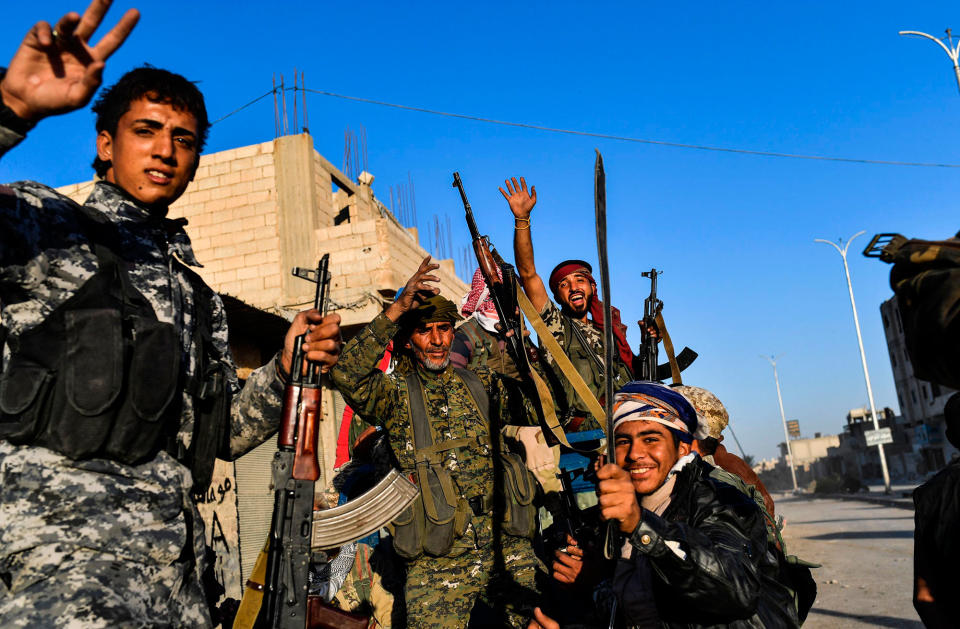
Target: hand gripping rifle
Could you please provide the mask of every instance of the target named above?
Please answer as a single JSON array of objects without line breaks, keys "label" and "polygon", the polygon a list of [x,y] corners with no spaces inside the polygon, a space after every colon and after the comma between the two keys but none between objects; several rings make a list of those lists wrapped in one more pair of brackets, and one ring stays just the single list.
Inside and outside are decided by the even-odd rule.
[{"label": "hand gripping rifle", "polygon": [[[261,627],[303,629],[307,623],[308,577],[311,547],[315,482],[321,477],[317,450],[321,412],[321,370],[319,364],[306,360],[302,348],[305,338],[303,334],[296,337],[289,381],[285,390],[278,446],[272,465],[272,481],[275,497],[264,586],[264,599],[257,625]],[[328,272],[329,254],[324,254],[315,271],[295,268],[292,274],[317,283],[314,308],[324,311],[330,278]]]},{"label": "hand gripping rifle", "polygon": [[[641,322],[641,344],[638,359],[639,367],[637,374],[640,380],[653,381],[661,381],[671,378],[673,384],[682,384],[680,373],[685,369],[697,358],[698,353],[685,346],[679,355],[674,356],[674,348],[666,328],[662,313],[663,303],[657,296],[657,276],[663,272],[653,268],[648,272],[641,272],[642,276],[651,279],[651,294],[644,300],[644,314]],[[658,343],[662,338],[669,362],[658,365]],[[650,333],[653,329],[657,334]]]},{"label": "hand gripping rifle", "polygon": [[[278,446],[272,465],[272,483],[275,499],[267,547],[258,559],[248,582],[233,629],[266,628],[302,629],[316,625],[321,613],[338,613],[323,606],[318,597],[308,595],[308,577],[312,548],[320,550],[338,549],[345,544],[367,536],[398,516],[419,494],[417,487],[394,469],[364,494],[332,509],[314,511],[315,484],[321,474],[319,432],[322,375],[318,364],[306,360],[302,351],[305,335],[296,337],[290,379],[285,390]],[[292,275],[317,283],[314,307],[325,314],[330,278],[328,271],[329,254],[324,254],[315,270],[295,267]],[[319,553],[313,560],[326,561],[326,553]]]}]

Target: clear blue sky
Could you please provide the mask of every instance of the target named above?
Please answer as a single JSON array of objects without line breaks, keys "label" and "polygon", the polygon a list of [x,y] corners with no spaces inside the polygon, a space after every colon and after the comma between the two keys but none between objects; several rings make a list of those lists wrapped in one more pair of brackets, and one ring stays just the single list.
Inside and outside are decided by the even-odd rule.
[{"label": "clear blue sky", "polygon": [[[168,68],[200,82],[213,120],[271,89],[271,74],[303,70],[311,88],[427,108],[558,127],[686,143],[888,160],[958,163],[956,119],[960,102],[949,59],[932,43],[897,36],[902,28],[941,34],[948,25],[960,28],[960,14],[953,3],[853,2],[763,3],[628,3],[607,5],[578,3],[416,3],[319,4],[312,2],[120,2],[108,17],[110,25],[131,5],[142,9],[141,23],[105,70],[107,84],[142,61]],[[540,192],[532,227],[541,272],[567,256],[596,260],[592,200],[593,148],[600,148],[606,161],[613,296],[628,323],[639,318],[648,287],[639,270],[659,267],[667,323],[675,342],[701,353],[684,380],[714,390],[726,404],[745,450],[759,457],[773,456],[782,433],[770,365],[758,355],[778,353],[786,414],[800,420],[803,436],[841,431],[846,411],[867,401],[839,254],[813,238],[837,239],[865,229],[868,233],[853,245],[850,260],[877,405],[898,407],[877,306],[890,295],[887,266],[858,254],[871,234],[886,230],[939,240],[960,229],[955,203],[960,199],[960,170],[816,162],[707,152],[551,134],[310,96],[310,127],[318,149],[338,166],[342,162],[344,128],[366,128],[375,192],[388,200],[388,186],[414,179],[421,224],[434,213],[451,216],[459,245],[468,239],[450,173],[460,170],[480,224],[504,253],[509,253],[513,225],[497,187],[507,175],[524,175]],[[0,164],[0,181],[31,178],[58,185],[90,179],[94,140],[92,115],[86,110],[45,122]],[[273,139],[273,100],[267,99],[213,127],[207,152]],[[31,23],[82,7],[82,1],[6,5],[0,29],[0,59],[9,59]]]}]

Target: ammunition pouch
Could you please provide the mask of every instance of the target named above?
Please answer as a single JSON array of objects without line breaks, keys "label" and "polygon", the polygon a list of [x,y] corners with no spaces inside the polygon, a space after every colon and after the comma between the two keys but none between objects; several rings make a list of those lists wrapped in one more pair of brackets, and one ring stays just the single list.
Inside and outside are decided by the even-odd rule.
[{"label": "ammunition pouch", "polygon": [[[453,474],[442,464],[446,451],[467,447],[474,439],[466,438],[445,441],[435,444],[426,411],[422,388],[415,372],[405,377],[409,398],[411,428],[414,437],[416,469],[421,494],[387,527],[393,538],[393,546],[398,555],[410,561],[424,554],[431,556],[448,556],[456,540],[464,535],[472,515],[479,517],[493,513],[494,496],[480,495],[467,498],[461,495]],[[505,503],[503,531],[513,536],[532,537],[536,527],[536,509],[533,502],[536,492],[536,482],[518,455],[506,452],[500,454],[500,465],[503,481]],[[489,430],[489,399],[480,382],[472,372],[456,369],[457,373],[467,386]],[[500,438],[488,431],[486,438]]]},{"label": "ammunition pouch", "polygon": [[11,342],[13,354],[0,380],[0,437],[18,445],[26,444],[44,446],[75,460],[102,457],[133,465],[151,457],[166,445],[171,426],[180,415],[179,381],[180,353],[175,327],[158,321],[146,299],[133,287],[116,257],[103,247],[97,246],[100,268],[74,295],[53,311],[44,321]]},{"label": "ammunition pouch", "polygon": [[503,470],[503,483],[505,503],[503,522],[503,532],[510,535],[532,539],[537,527],[537,510],[533,503],[537,490],[537,482],[522,460],[520,456],[511,452],[506,452],[501,455],[501,462]]},{"label": "ammunition pouch", "polygon": [[[195,345],[200,352],[197,376],[184,378],[179,334],[172,324],[160,322],[146,298],[133,286],[123,261],[110,249],[117,237],[97,213],[82,207],[78,219],[85,225],[98,261],[98,270],[77,291],[36,326],[17,337],[7,337],[12,356],[0,378],[0,437],[14,444],[44,446],[72,459],[105,458],[126,464],[140,464],[166,449],[192,469],[196,485],[209,486],[215,456],[228,438],[229,385],[223,362],[208,358],[218,356],[211,340],[212,290],[187,269],[197,306]],[[178,452],[176,440],[185,389],[194,395],[195,426],[191,450]]]}]

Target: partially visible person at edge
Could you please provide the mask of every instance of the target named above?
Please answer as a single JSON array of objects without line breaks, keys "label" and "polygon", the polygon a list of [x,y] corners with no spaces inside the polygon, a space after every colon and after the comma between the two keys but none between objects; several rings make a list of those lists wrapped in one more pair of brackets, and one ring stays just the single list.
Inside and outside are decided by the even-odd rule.
[{"label": "partially visible person at edge", "polygon": [[693,405],[698,414],[705,423],[707,435],[702,439],[694,440],[693,449],[699,453],[704,460],[738,477],[747,485],[755,488],[762,497],[763,505],[771,518],[775,518],[774,501],[759,477],[745,461],[727,450],[723,444],[723,432],[729,424],[729,415],[724,405],[713,393],[703,388],[687,385],[679,385],[672,388],[683,394]]},{"label": "partially visible person at edge", "polygon": [[[954,627],[960,622],[960,600],[957,595],[960,578],[957,571],[960,564],[960,540],[957,533],[960,528],[960,458],[956,458],[932,478],[913,491],[915,510],[914,581],[913,604],[925,626],[929,628]],[[960,393],[956,393],[948,399],[944,408],[945,436],[954,447],[960,448]]]},{"label": "partially visible person at edge", "polygon": [[478,366],[486,366],[496,372],[514,379],[519,379],[520,373],[514,361],[507,351],[503,334],[499,328],[499,316],[480,268],[474,272],[470,290],[461,300],[459,312],[465,320],[456,328],[450,356],[451,361],[454,366],[471,370]]},{"label": "partially visible person at edge", "polygon": [[[603,364],[604,358],[602,330],[603,322],[603,305],[598,296],[591,266],[582,260],[568,260],[556,265],[547,280],[559,308],[550,299],[543,281],[536,270],[531,232],[531,214],[537,200],[535,187],[528,189],[524,178],[505,181],[506,189],[499,188],[515,218],[514,254],[518,273],[524,291],[550,331],[562,348],[597,399],[602,399],[605,388],[605,373],[611,372],[615,380],[615,391],[632,380],[633,355],[625,336],[626,328],[621,322],[618,309],[613,309],[614,336],[616,344],[616,364],[609,369]],[[567,432],[602,428],[589,413],[585,405],[563,376],[558,374],[558,380],[564,384],[566,421],[565,428]],[[553,364],[553,357],[547,352],[547,360]]]},{"label": "partially visible person at edge", "polygon": [[[696,411],[683,395],[659,383],[631,382],[617,393],[614,413],[617,464],[605,464],[598,470],[601,518],[616,521],[624,538],[619,559],[605,564],[601,558],[585,554],[574,539],[564,552],[558,552],[553,567],[553,578],[569,586],[570,600],[579,600],[584,608],[597,601],[592,625],[607,627],[616,600],[615,627],[699,627],[718,626],[763,628],[799,626],[790,591],[777,581],[778,563],[768,548],[767,535],[759,507],[736,488],[710,477],[712,467],[690,449],[698,426]],[[538,609],[528,629],[558,628],[563,617],[551,618]]]},{"label": "partially visible person at edge", "polygon": [[[530,540],[536,524],[532,503],[517,511],[516,504],[532,498],[532,482],[518,457],[505,451],[499,429],[509,420],[502,377],[480,366],[474,372],[454,368],[449,361],[458,307],[438,294],[436,268],[427,256],[392,305],[345,345],[341,362],[331,371],[334,384],[348,402],[364,420],[384,427],[401,471],[418,479],[422,496],[390,525],[392,544],[396,553],[406,559],[405,597],[409,627],[426,627],[508,626],[523,626],[531,616],[537,593],[538,564]],[[389,340],[411,362],[412,368],[385,374],[375,368]],[[508,467],[519,484],[495,477]],[[493,492],[498,483],[503,489],[503,504]],[[529,490],[522,497],[512,493],[520,486]],[[510,509],[509,521],[502,509]]]},{"label": "partially visible person at edge", "polygon": [[[278,427],[284,378],[289,373],[295,336],[306,331],[307,358],[332,366],[339,350],[339,316],[310,311],[297,315],[276,358],[251,374],[241,392],[228,344],[224,304],[188,266],[198,266],[182,222],[166,219],[167,210],[192,181],[209,126],[201,92],[183,77],[152,67],[129,71],[97,100],[96,171],[100,178],[83,206],[39,183],[27,180],[0,187],[0,339],[3,343],[0,382],[0,613],[4,627],[73,626],[211,626],[212,620],[200,581],[207,563],[203,523],[191,496],[195,485],[209,480],[214,455],[233,459],[265,440]],[[0,155],[12,148],[43,118],[84,107],[99,86],[105,62],[133,30],[140,14],[131,8],[95,46],[89,42],[111,2],[97,0],[82,15],[67,13],[54,26],[40,21],[30,29],[0,80]]]}]

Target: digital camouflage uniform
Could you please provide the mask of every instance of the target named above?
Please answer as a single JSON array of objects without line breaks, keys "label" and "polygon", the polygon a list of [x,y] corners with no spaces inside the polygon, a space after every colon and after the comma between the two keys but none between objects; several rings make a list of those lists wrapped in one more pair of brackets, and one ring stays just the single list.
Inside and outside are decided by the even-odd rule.
[{"label": "digital camouflage uniform", "polygon": [[[135,467],[104,459],[74,461],[41,446],[16,446],[0,439],[0,615],[3,627],[36,626],[84,627],[171,626],[205,627],[211,622],[200,584],[205,547],[203,524],[191,497],[191,471],[164,451]],[[4,371],[20,335],[40,323],[84,284],[99,268],[86,232],[79,227],[77,203],[36,181],[0,186],[0,337],[3,341]],[[197,305],[183,263],[199,267],[181,223],[152,217],[117,187],[99,181],[84,205],[104,216],[120,235],[116,253],[125,262],[134,287],[144,295],[160,321],[176,326],[181,349],[181,382],[194,373],[198,358],[194,345]],[[212,341],[232,380],[230,451],[236,457],[265,440],[277,428],[283,388],[272,363],[253,372],[240,392],[227,341],[226,316],[220,299],[214,296]],[[193,399],[183,392],[183,411],[176,438],[186,447],[193,434]],[[23,137],[0,127],[0,155],[6,152]]]},{"label": "digital camouflage uniform", "polygon": [[[604,354],[602,332],[592,325],[572,318],[564,313],[549,299],[540,314],[547,328],[567,354],[577,371],[583,378],[591,392],[600,400],[605,390],[605,371],[602,366]],[[544,350],[547,362],[557,371],[557,379],[561,384],[566,397],[565,406],[587,416],[577,431],[593,430],[602,428],[588,411],[585,405],[560,371],[549,351]],[[614,387],[615,391],[632,380],[631,372],[617,355]],[[574,330],[574,325],[581,332],[587,343],[587,348],[582,345]]]},{"label": "digital camouflage uniform", "polygon": [[[454,541],[450,552],[444,557],[422,556],[407,563],[405,594],[409,627],[462,627],[467,625],[474,605],[507,611],[512,626],[525,626],[537,598],[535,583],[538,563],[529,540],[503,534],[499,545],[495,544],[492,514],[471,515],[464,534]],[[374,369],[387,344],[400,328],[382,313],[345,345],[338,364],[331,372],[334,383],[357,413],[371,423],[384,426],[401,470],[409,474],[415,470],[414,447],[409,419],[407,388],[402,373],[385,374]],[[466,386],[450,366],[438,374],[418,366],[428,417],[438,441],[471,438],[471,445],[444,453],[444,466],[451,471],[459,495],[465,499],[492,495],[494,483],[493,447],[484,422]],[[487,391],[496,412],[492,420],[504,423],[508,416],[505,403],[506,391],[500,378],[489,369],[479,368],[475,373]],[[494,563],[501,558],[508,577],[495,579]],[[502,440],[497,433],[498,447],[503,448]]]}]

